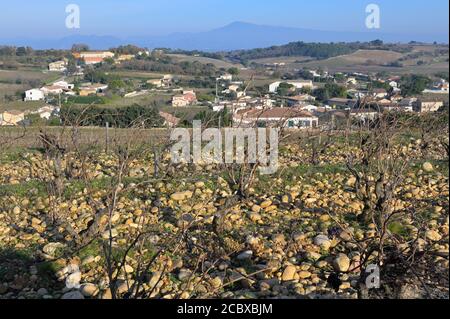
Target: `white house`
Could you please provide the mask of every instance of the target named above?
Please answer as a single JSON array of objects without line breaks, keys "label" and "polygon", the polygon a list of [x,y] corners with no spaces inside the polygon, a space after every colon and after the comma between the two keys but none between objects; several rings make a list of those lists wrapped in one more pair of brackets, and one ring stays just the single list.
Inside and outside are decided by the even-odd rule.
[{"label": "white house", "polygon": [[445,80],[441,79],[439,82],[435,83],[432,89],[427,89],[422,92],[424,93],[431,93],[442,94],[449,93],[450,91],[449,83]]},{"label": "white house", "polygon": [[25,91],[25,96],[24,101],[35,101],[44,100],[45,97],[44,92],[39,89],[33,89]]},{"label": "white house", "polygon": [[373,90],[373,95],[375,98],[382,99],[386,97],[387,95],[387,91],[385,89],[381,88],[378,88]]},{"label": "white house", "polygon": [[[258,97],[256,98],[249,98],[248,100],[248,104],[253,107],[257,107],[260,106],[263,108],[272,108],[274,105],[275,101],[271,99],[268,97]],[[246,104],[244,105],[243,106],[245,107],[247,103],[243,102]]]},{"label": "white house", "polygon": [[54,72],[63,72],[67,70],[67,59],[63,60],[50,63],[48,67],[49,71]]},{"label": "white house", "polygon": [[47,119],[47,120],[53,115],[59,113],[60,109],[54,106],[48,105],[46,105],[34,111],[30,111],[29,114],[37,114],[42,119]]},{"label": "white house", "polygon": [[297,80],[295,81],[278,81],[273,83],[269,85],[269,92],[274,93],[276,93],[281,83],[286,83],[291,85],[295,87],[296,89],[309,88],[313,89],[314,88],[313,83],[311,80]]},{"label": "white house", "polygon": [[[358,91],[354,91],[356,92],[352,95],[357,99],[361,99],[364,98],[367,94],[364,92]],[[350,90],[349,91],[350,93]]]},{"label": "white house", "polygon": [[217,104],[219,105],[214,105],[213,107],[213,111],[216,112],[220,112],[225,109],[226,106],[222,104]]},{"label": "white house", "polygon": [[350,111],[350,117],[355,118],[359,120],[364,122],[368,121],[372,121],[376,119],[380,114],[378,111],[370,109],[354,109]]},{"label": "white house", "polygon": [[53,94],[57,95],[58,94],[62,94],[64,90],[62,87],[58,86],[51,85],[49,86],[45,86],[41,88],[41,91],[46,95]]},{"label": "white house", "polygon": [[38,113],[41,119],[50,119],[50,118],[55,111],[56,108],[52,106],[45,106],[41,108],[40,108],[37,113]]},{"label": "white house", "polygon": [[233,121],[235,125],[246,127],[260,126],[271,127],[269,126],[277,127],[294,128],[305,129],[317,127],[319,119],[308,112],[302,110],[290,108],[274,108],[265,110],[253,109],[248,109],[239,111],[233,114]]},{"label": "white house", "polygon": [[398,83],[395,81],[391,81],[390,83],[389,81],[389,86],[393,88],[398,88]]},{"label": "white house", "polygon": [[232,84],[234,85],[230,85],[228,88],[229,91],[233,92],[237,92],[240,87],[238,86],[240,85],[238,85]]},{"label": "white house", "polygon": [[53,82],[53,86],[58,86],[64,89],[65,90],[71,90],[76,86],[73,84],[69,84],[68,82],[64,81],[58,81],[54,83]]},{"label": "white house", "polygon": [[321,77],[321,73],[320,75],[316,70],[309,70],[309,73],[314,77]]},{"label": "white house", "polygon": [[301,110],[310,112],[314,112],[318,110],[318,107],[314,105],[309,105],[301,107]]},{"label": "white house", "polygon": [[222,75],[216,80],[228,81],[232,81],[233,77],[231,74],[224,74],[226,75]]},{"label": "white house", "polygon": [[350,85],[357,85],[358,83],[357,79],[354,77],[349,77],[347,80],[347,84]]}]

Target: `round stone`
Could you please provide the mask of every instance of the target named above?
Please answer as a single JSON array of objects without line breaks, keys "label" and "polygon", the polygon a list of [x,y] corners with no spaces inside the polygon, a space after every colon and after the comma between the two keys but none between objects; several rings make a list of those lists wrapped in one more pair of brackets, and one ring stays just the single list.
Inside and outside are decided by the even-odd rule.
[{"label": "round stone", "polygon": [[292,265],[288,265],[283,272],[282,277],[282,281],[291,281],[295,279],[296,271],[296,267]]},{"label": "round stone", "polygon": [[71,274],[66,278],[66,287],[70,289],[74,288],[78,288],[80,286],[81,276],[81,272],[78,271]]},{"label": "round stone", "polygon": [[86,297],[94,297],[98,294],[99,290],[97,286],[95,284],[89,283],[88,283],[81,285],[80,290],[80,292]]},{"label": "round stone", "polygon": [[242,261],[245,260],[250,260],[253,256],[253,251],[249,250],[243,252],[237,256],[237,259]]},{"label": "round stone", "polygon": [[422,167],[425,172],[429,172],[428,173],[433,171],[434,169],[433,165],[429,162],[427,162],[423,164],[423,167]]},{"label": "round stone", "polygon": [[433,230],[428,230],[426,233],[426,238],[431,241],[435,242],[439,242],[442,238],[442,237],[437,231]]},{"label": "round stone", "polygon": [[346,272],[349,270],[350,266],[350,259],[344,254],[339,254],[333,261],[333,266],[336,271],[341,272]]},{"label": "round stone", "polygon": [[299,277],[302,279],[305,279],[310,278],[312,274],[308,271],[302,271],[299,273]]},{"label": "round stone", "polygon": [[318,246],[325,250],[329,250],[329,247],[330,249],[332,243],[331,242],[327,236],[323,235],[319,235],[314,238],[314,245]]}]

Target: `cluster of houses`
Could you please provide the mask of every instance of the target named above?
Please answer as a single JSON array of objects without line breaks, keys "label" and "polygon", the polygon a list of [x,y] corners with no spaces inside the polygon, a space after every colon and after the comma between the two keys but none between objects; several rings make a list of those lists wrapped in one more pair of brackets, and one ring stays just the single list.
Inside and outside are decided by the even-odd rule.
[{"label": "cluster of houses", "polygon": [[[49,96],[64,94],[64,95],[73,96],[77,94],[80,96],[88,96],[92,95],[103,94],[108,87],[106,84],[94,83],[81,84],[76,93],[74,90],[75,88],[74,84],[67,83],[66,81],[58,81],[38,89],[36,88],[25,91],[24,100],[25,102],[40,101],[48,100]],[[11,110],[0,113],[0,126],[13,126],[23,124],[27,115],[36,114],[42,119],[50,119],[50,117],[59,114],[59,108],[50,105],[46,105],[34,111],[23,111]]]},{"label": "cluster of houses", "polygon": [[319,118],[312,113],[312,111],[317,111],[317,107],[311,105],[316,99],[312,96],[307,94],[283,98],[287,105],[277,106],[277,100],[272,97],[278,90],[282,83],[286,83],[297,89],[304,89],[302,88],[314,89],[313,82],[309,80],[283,81],[274,82],[269,85],[269,94],[258,97],[254,97],[246,95],[246,89],[242,90],[243,82],[232,82],[232,77],[226,75],[216,79],[220,81],[228,81],[228,89],[221,92],[224,93],[234,91],[242,94],[236,94],[236,99],[232,101],[217,101],[213,107],[214,111],[219,112],[225,109],[229,110],[232,114],[233,125],[241,127],[251,127],[258,126],[262,127],[275,126],[304,129],[313,128],[319,126]]},{"label": "cluster of houses", "polygon": [[[233,124],[242,126],[267,125],[278,124],[290,128],[313,128],[319,126],[319,118],[324,112],[338,115],[346,114],[352,118],[365,121],[374,119],[383,111],[415,112],[420,113],[435,112],[441,109],[445,104],[442,96],[425,93],[448,93],[448,81],[442,80],[434,84],[433,89],[424,91],[422,96],[407,98],[401,96],[400,77],[395,76],[385,79],[377,78],[376,81],[383,83],[389,90],[382,88],[368,89],[367,85],[373,78],[368,75],[356,73],[348,74],[340,73],[339,78],[340,85],[345,85],[349,98],[332,98],[324,103],[319,103],[314,96],[307,94],[300,94],[292,96],[280,96],[280,87],[282,83],[290,86],[293,90],[302,92],[313,91],[316,87],[312,80],[293,80],[279,81],[269,84],[269,94],[263,97],[255,98],[244,95],[233,101],[216,101],[213,110],[219,112],[226,108],[233,113]],[[331,75],[325,72],[309,71],[313,77],[326,77],[327,81],[335,79],[337,75]]]},{"label": "cluster of houses", "polygon": [[433,86],[431,89],[427,89],[422,93],[441,94],[449,94],[450,90],[449,89],[449,84],[446,80],[442,79],[433,84]]},{"label": "cluster of houses", "polygon": [[[331,73],[315,70],[308,70],[310,75],[305,77],[315,79],[281,80],[268,84],[268,95],[256,97],[247,95],[247,89],[242,81],[236,81],[231,74],[224,74],[216,79],[216,100],[211,105],[212,109],[217,112],[227,109],[232,115],[234,125],[245,126],[263,126],[280,125],[289,128],[313,128],[319,126],[319,118],[326,113],[342,113],[361,120],[374,119],[383,110],[422,113],[439,111],[444,105],[444,100],[438,93],[449,94],[449,83],[444,80],[439,80],[417,97],[403,98],[400,84],[400,77],[396,76],[381,78],[376,76],[359,73]],[[69,96],[73,95],[86,96],[103,94],[108,88],[106,84],[88,83],[76,86],[61,79],[49,85],[39,88],[34,88],[25,92],[24,101],[45,101],[50,96],[65,94]],[[180,88],[174,88],[174,75],[167,74],[160,78],[147,80],[154,89],[175,91],[179,92],[172,97],[171,105],[175,108],[184,108],[198,104],[197,95],[193,90],[184,90]],[[136,55],[126,54],[116,54],[110,51],[87,51],[73,53],[74,58],[81,60],[88,66],[104,62],[108,59],[113,59],[116,64],[136,58]],[[320,85],[316,82],[333,82],[346,87],[347,98],[332,98],[327,101],[318,102],[312,92]],[[0,114],[0,125],[16,125],[24,120],[26,115],[32,112],[9,111]],[[68,66],[68,59],[49,63],[48,71],[65,72]],[[58,111],[54,107],[46,106],[34,112],[42,118],[49,118]],[[160,112],[166,126],[172,127],[177,126],[180,120],[169,113]],[[371,89],[369,85],[373,80],[383,84],[381,88]],[[139,91],[126,94],[132,97],[144,92]],[[288,94],[280,89],[290,88]],[[219,94],[226,96],[223,100],[219,99]],[[151,53],[142,51],[139,55]],[[271,67],[281,67],[275,64]]]},{"label": "cluster of houses", "polygon": [[218,101],[213,107],[213,111],[219,112],[225,109],[231,110],[234,112],[239,111],[243,109],[254,108],[262,109],[273,108],[275,101],[269,96],[268,95],[261,97],[256,97],[246,96],[234,101]]},{"label": "cluster of houses", "polygon": [[24,102],[35,101],[42,101],[46,99],[49,95],[56,95],[63,94],[71,96],[79,95],[82,96],[86,96],[104,93],[108,87],[108,84],[94,83],[86,83],[81,85],[77,88],[77,92],[75,92],[75,85],[64,81],[58,81],[48,85],[44,86],[38,89],[36,88],[29,90],[25,91]]},{"label": "cluster of houses", "polygon": [[56,95],[61,94],[74,95],[76,94],[73,90],[75,86],[65,81],[58,81],[46,86],[39,88],[35,88],[25,91],[24,100],[25,102],[32,101],[40,101],[44,100],[49,95]]},{"label": "cluster of houses", "polygon": [[[233,95],[237,98],[235,99],[240,99],[246,96],[246,89],[242,87],[244,83],[241,81],[233,81],[233,76],[230,74],[224,74],[217,78],[216,77],[217,90],[219,89],[219,84],[222,89],[221,94],[226,95]],[[216,90],[216,95],[218,94],[218,90],[217,92]]]},{"label": "cluster of houses", "polygon": [[273,107],[275,108],[262,109],[256,108],[242,109],[233,113],[233,125],[241,127],[268,127],[272,126],[289,128],[306,129],[314,128],[319,126],[319,119],[311,113],[297,108],[279,107]]},{"label": "cluster of houses", "polygon": [[[253,127],[257,126],[262,127],[276,126],[280,127],[306,129],[319,126],[319,118],[312,113],[308,107],[310,103],[315,101],[315,98],[307,94],[300,96],[286,98],[287,105],[280,107],[276,106],[276,100],[269,94],[263,96],[257,97],[248,96],[245,89],[241,91],[242,83],[234,83],[230,77],[223,79],[222,77],[217,80],[226,80],[230,81],[228,89],[225,93],[232,89],[237,90],[234,92],[242,92],[242,94],[237,94],[235,101],[217,101],[213,107],[214,111],[219,112],[225,109],[229,110],[232,114],[233,125],[241,127]],[[313,82],[308,80],[298,80],[285,82],[297,89],[307,88],[314,89]],[[269,85],[269,93],[276,93],[282,81],[278,81]]]},{"label": "cluster of houses", "polygon": [[307,129],[313,128],[319,126],[319,118],[314,113],[319,111],[318,108],[308,103],[308,97],[305,95],[303,100],[299,95],[292,100],[299,103],[289,103],[280,107],[276,106],[276,100],[273,100],[270,95],[258,98],[254,98],[248,97],[226,107],[232,111],[234,125],[242,127],[251,127],[258,126],[263,127],[274,126],[290,128]]},{"label": "cluster of houses", "polygon": [[[71,54],[75,59],[83,61],[87,65],[93,65],[105,62],[106,59],[113,59],[116,64],[127,61],[133,60],[137,56],[133,54],[116,54],[110,51],[86,51],[84,52],[75,52]],[[68,60],[69,59],[65,58],[58,61],[51,62],[48,66],[48,70],[52,72],[67,72]],[[151,53],[148,51],[141,51],[137,54],[140,55],[146,54],[148,55]],[[81,67],[78,67],[80,73],[81,71]]]},{"label": "cluster of houses", "polygon": [[364,111],[370,116],[384,110],[389,111],[412,112],[420,113],[437,112],[444,106],[444,101],[442,98],[430,96],[425,96],[405,98],[400,95],[396,95],[388,96],[387,92],[385,93],[380,93],[382,89],[375,92],[373,96],[368,95],[364,95],[358,98],[333,98],[327,101],[329,109],[349,110],[352,114],[354,112],[361,116],[362,111],[359,107],[362,103],[373,106]]},{"label": "cluster of houses", "polygon": [[[35,88],[25,91],[24,96],[24,102],[44,101],[48,101],[49,97],[59,95],[73,96],[77,95],[82,96],[86,96],[103,94],[107,89],[109,85],[98,83],[87,83],[80,85],[75,91],[75,85],[62,80],[54,82],[50,85],[44,86],[40,88]],[[59,108],[50,105],[46,105],[36,110],[28,111],[9,110],[0,113],[0,126],[14,126],[24,124],[27,115],[37,115],[42,119],[48,120],[53,116],[57,116],[59,113]]]}]

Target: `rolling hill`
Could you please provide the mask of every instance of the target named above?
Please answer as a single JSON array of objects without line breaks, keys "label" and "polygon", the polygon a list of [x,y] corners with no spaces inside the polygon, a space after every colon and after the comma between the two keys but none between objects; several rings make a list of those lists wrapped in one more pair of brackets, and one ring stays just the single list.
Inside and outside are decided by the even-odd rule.
[{"label": "rolling hill", "polygon": [[38,39],[28,38],[0,39],[0,44],[22,46],[31,46],[36,49],[69,49],[73,43],[86,43],[93,49],[106,49],[124,44],[131,44],[151,48],[167,48],[188,50],[219,51],[226,51],[259,48],[299,41],[327,43],[334,42],[341,42],[370,41],[376,39],[381,39],[386,42],[408,42],[412,40],[427,42],[435,41],[448,43],[448,34],[444,32],[432,39],[428,37],[409,34],[387,34],[376,31],[358,32],[345,32],[313,30],[298,28],[261,25],[242,22],[234,22],[228,25],[205,32],[193,33],[175,33],[163,36],[130,37],[123,39],[112,36],[82,35],[72,35],[58,39]]}]

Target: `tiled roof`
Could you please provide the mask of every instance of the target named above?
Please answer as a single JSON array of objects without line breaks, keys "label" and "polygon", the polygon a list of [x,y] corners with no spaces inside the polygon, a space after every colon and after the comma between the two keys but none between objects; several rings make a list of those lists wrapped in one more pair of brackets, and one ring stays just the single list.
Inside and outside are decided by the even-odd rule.
[{"label": "tiled roof", "polygon": [[304,118],[315,117],[311,113],[306,111],[292,108],[271,108],[273,109],[261,110],[256,109],[248,110],[244,110],[239,114],[242,114],[244,118],[265,119],[270,119],[275,118],[279,119],[298,118]]}]

